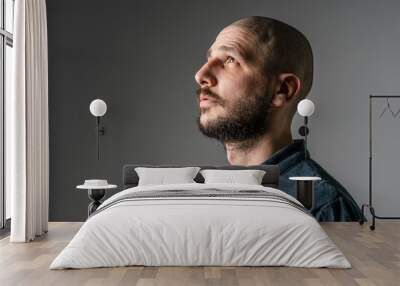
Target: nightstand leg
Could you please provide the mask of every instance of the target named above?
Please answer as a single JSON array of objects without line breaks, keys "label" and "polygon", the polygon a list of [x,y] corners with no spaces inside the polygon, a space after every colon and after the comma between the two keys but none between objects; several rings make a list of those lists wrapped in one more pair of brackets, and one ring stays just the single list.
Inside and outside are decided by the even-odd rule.
[{"label": "nightstand leg", "polygon": [[88,206],[88,217],[94,212],[95,212],[100,205],[101,203],[98,201],[95,201],[91,202]]},{"label": "nightstand leg", "polygon": [[311,210],[314,206],[314,189],[313,191],[314,186],[313,181],[305,181],[301,180],[303,181],[297,181],[297,197],[300,202],[309,210]]},{"label": "nightstand leg", "polygon": [[90,189],[88,190],[88,194],[89,198],[93,201],[89,204],[88,209],[88,216],[89,216],[94,212],[95,212],[98,207],[99,207],[101,203],[100,200],[103,198],[105,194],[105,190],[103,189]]}]

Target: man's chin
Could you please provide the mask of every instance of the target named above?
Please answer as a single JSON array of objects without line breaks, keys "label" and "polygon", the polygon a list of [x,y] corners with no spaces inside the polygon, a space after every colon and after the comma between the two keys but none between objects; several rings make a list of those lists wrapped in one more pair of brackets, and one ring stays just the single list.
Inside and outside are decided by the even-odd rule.
[{"label": "man's chin", "polygon": [[201,126],[205,128],[211,124],[212,124],[212,122],[217,120],[217,117],[212,115],[209,110],[205,110],[207,111],[202,111],[200,114],[199,122]]},{"label": "man's chin", "polygon": [[207,122],[209,122],[219,120],[224,118],[225,116],[226,118],[226,112],[223,110],[219,108],[215,107],[209,107],[205,108],[200,108],[200,122],[207,124]]}]

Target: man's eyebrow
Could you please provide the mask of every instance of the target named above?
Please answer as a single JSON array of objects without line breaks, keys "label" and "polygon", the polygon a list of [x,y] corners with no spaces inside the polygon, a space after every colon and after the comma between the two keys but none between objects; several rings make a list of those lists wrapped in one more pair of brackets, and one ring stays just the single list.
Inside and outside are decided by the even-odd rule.
[{"label": "man's eyebrow", "polygon": [[[247,61],[251,60],[252,56],[247,52],[246,53],[243,49],[239,49],[231,46],[227,46],[223,45],[224,46],[219,46],[217,50],[219,50],[233,53],[238,55]],[[208,59],[211,55],[211,47],[207,52],[206,56],[207,56]]]}]

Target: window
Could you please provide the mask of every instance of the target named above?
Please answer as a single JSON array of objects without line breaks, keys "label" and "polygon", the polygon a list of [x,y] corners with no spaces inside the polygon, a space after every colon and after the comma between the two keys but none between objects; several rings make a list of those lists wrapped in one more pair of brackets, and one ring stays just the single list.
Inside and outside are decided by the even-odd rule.
[{"label": "window", "polygon": [[5,133],[4,122],[5,102],[6,94],[10,93],[12,88],[11,81],[11,75],[13,63],[13,55],[12,50],[13,44],[14,0],[0,0],[0,228],[4,228],[6,220],[11,217],[10,206],[10,194],[6,192],[4,181],[4,157],[5,153],[4,151]]}]

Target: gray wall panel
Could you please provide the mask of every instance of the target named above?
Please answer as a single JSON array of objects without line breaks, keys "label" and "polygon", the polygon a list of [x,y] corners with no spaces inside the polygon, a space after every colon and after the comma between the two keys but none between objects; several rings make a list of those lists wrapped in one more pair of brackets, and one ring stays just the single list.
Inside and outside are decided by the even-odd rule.
[{"label": "gray wall panel", "polygon": [[[368,94],[373,93],[389,93],[400,92],[400,58],[398,54],[400,47],[400,1],[300,1],[278,1],[258,0],[236,1],[68,1],[48,0],[50,136],[50,221],[76,221],[85,219],[88,200],[86,192],[73,189],[86,178],[106,178],[113,183],[121,184],[123,164],[227,164],[223,148],[219,143],[203,137],[197,129],[196,123],[197,107],[194,92],[196,88],[194,74],[204,61],[206,51],[221,28],[239,18],[249,15],[263,15],[282,20],[298,28],[307,35],[313,47],[315,59],[315,76],[310,98],[315,102],[317,109],[310,123],[311,131],[310,146],[312,156],[344,185],[359,203],[367,199],[368,175]],[[108,103],[108,111],[103,120],[108,132],[102,139],[101,161],[96,161],[95,120],[88,111],[89,103],[96,98],[102,98]],[[396,212],[396,207],[388,197],[385,210],[381,208],[380,214]],[[296,116],[292,131],[298,130],[301,120]]]}]

